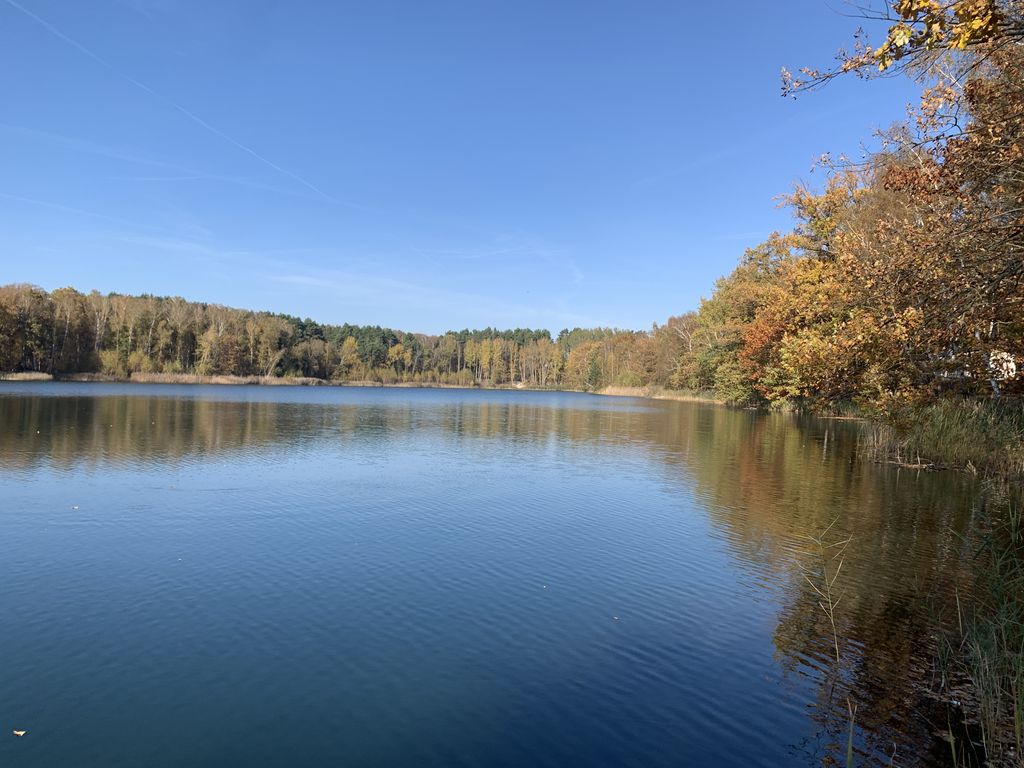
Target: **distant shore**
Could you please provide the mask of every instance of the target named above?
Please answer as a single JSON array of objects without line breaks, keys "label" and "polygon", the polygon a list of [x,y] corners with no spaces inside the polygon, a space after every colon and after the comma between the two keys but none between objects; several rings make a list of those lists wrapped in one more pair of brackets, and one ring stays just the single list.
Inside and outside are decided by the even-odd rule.
[{"label": "distant shore", "polygon": [[121,377],[98,373],[80,373],[59,375],[31,372],[0,373],[0,381],[119,383],[148,384],[226,385],[293,386],[401,388],[476,389],[532,389],[513,385],[494,387],[458,385],[434,382],[398,382],[388,383],[372,380],[330,380],[308,377],[286,376],[252,376],[179,374],[161,373],[157,374],[137,373],[127,377]]},{"label": "distant shore", "polygon": [[[910,427],[899,430],[879,418],[859,413],[817,414],[821,418],[861,422],[863,428],[861,455],[869,460],[917,469],[954,469],[987,476],[1020,481],[1024,476],[1024,410],[1016,402],[963,402],[938,402],[918,411]],[[530,387],[520,384],[493,386],[447,384],[436,382],[385,382],[377,380],[336,381],[290,376],[251,376],[137,373],[127,378],[95,373],[82,373],[53,376],[44,372],[0,373],[0,381],[44,382],[48,381],[162,384],[361,387],[399,389],[456,389],[502,391],[584,392],[580,390]],[[651,386],[637,387],[611,386],[588,393],[597,395],[724,405],[728,404],[710,392],[691,392]]]},{"label": "distant shore", "polygon": [[[229,385],[366,387],[377,388],[493,390],[500,391],[582,392],[578,390],[532,387],[516,384],[495,386],[477,385],[463,385],[434,382],[395,382],[389,383],[373,380],[353,380],[339,381],[305,377],[275,376],[198,375],[194,374],[148,373],[136,373],[127,378],[98,373],[80,373],[55,376],[47,373],[29,372],[0,373],[0,381],[125,383],[160,384]],[[610,386],[589,393],[605,396],[708,403],[722,405],[726,402],[708,394],[669,390],[658,387],[632,387]]]}]

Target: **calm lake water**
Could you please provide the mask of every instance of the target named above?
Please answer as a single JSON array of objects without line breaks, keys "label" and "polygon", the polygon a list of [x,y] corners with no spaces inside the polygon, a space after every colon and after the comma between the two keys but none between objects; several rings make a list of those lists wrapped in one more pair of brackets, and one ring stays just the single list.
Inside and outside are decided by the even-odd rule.
[{"label": "calm lake water", "polygon": [[[556,393],[329,388],[0,383],[0,766],[50,766],[813,766],[845,753],[847,690],[857,705],[858,761],[938,766],[949,749],[933,742],[918,684],[932,680],[932,628],[956,581],[967,576],[973,544],[972,485],[957,475],[915,473],[856,460],[857,424],[688,404]],[[852,536],[838,584],[844,595],[836,612],[842,661],[837,665],[829,626],[805,577],[819,567],[807,540],[836,520],[830,537]]]}]

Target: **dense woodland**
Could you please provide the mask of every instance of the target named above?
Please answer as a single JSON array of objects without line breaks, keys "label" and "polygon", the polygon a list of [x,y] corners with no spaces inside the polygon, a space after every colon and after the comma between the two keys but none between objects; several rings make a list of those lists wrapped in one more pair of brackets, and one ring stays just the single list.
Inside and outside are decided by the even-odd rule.
[{"label": "dense woodland", "polygon": [[650,386],[710,392],[729,402],[827,407],[846,401],[886,415],[954,394],[986,398],[1019,395],[1022,381],[1016,367],[1024,364],[1024,15],[1019,0],[938,3],[902,0],[886,8],[888,36],[877,49],[861,42],[831,70],[786,75],[786,92],[799,95],[838,76],[890,74],[901,69],[922,82],[922,98],[911,120],[879,137],[879,152],[859,163],[826,163],[827,181],[820,190],[798,187],[787,197],[796,225],[747,251],[699,308],[642,332],[590,329],[563,330],[555,339],[545,330],[464,331],[432,336],[377,327],[325,325],[297,318],[160,297],[83,294],[67,287],[49,293],[26,284],[0,287],[0,370],[63,373],[93,371],[118,376],[144,372],[314,377],[329,380],[535,386],[593,390],[607,386]]},{"label": "dense woodland", "polygon": [[537,387],[593,388],[607,381],[641,382],[646,363],[637,359],[647,335],[609,329],[563,330],[554,340],[548,330],[465,330],[436,336],[404,332],[376,326],[324,325],[308,319],[151,296],[84,294],[68,287],[48,292],[30,285],[0,286],[0,370],[65,374],[91,371],[124,378],[135,373],[192,373],[202,375],[291,376],[340,381],[413,382],[489,386],[521,383]]}]

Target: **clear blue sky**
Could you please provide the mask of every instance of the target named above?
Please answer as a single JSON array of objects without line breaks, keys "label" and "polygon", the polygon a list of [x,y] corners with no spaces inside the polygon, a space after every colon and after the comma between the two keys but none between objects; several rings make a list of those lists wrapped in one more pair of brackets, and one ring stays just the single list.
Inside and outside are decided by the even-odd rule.
[{"label": "clear blue sky", "polygon": [[841,82],[796,101],[780,98],[780,66],[827,65],[855,28],[839,0],[716,3],[567,1],[361,2],[230,0],[0,0],[0,281],[161,295],[297,314],[328,322],[374,323],[425,333],[467,327],[606,325],[639,329],[696,306],[745,249],[790,221],[773,199],[799,180],[821,183],[811,164],[824,151],[855,153],[873,131],[903,117],[914,90],[905,81]]}]

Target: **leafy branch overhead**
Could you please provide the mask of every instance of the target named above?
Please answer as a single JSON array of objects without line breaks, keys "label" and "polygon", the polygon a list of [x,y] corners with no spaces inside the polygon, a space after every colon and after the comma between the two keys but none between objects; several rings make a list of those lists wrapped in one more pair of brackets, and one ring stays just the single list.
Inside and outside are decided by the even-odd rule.
[{"label": "leafy branch overhead", "polygon": [[[855,5],[854,15],[869,23],[888,26],[884,39],[878,46],[870,46],[863,28],[856,31],[853,51],[841,50],[837,56],[837,64],[830,69],[802,68],[796,75],[783,68],[783,91],[790,95],[819,86],[840,75],[851,73],[866,77],[906,70],[917,76],[932,71],[941,56],[954,57],[963,52],[980,47],[999,47],[1024,38],[1024,6],[1017,0],[899,0],[879,6]],[[978,60],[968,60],[967,67],[976,64]]]}]

